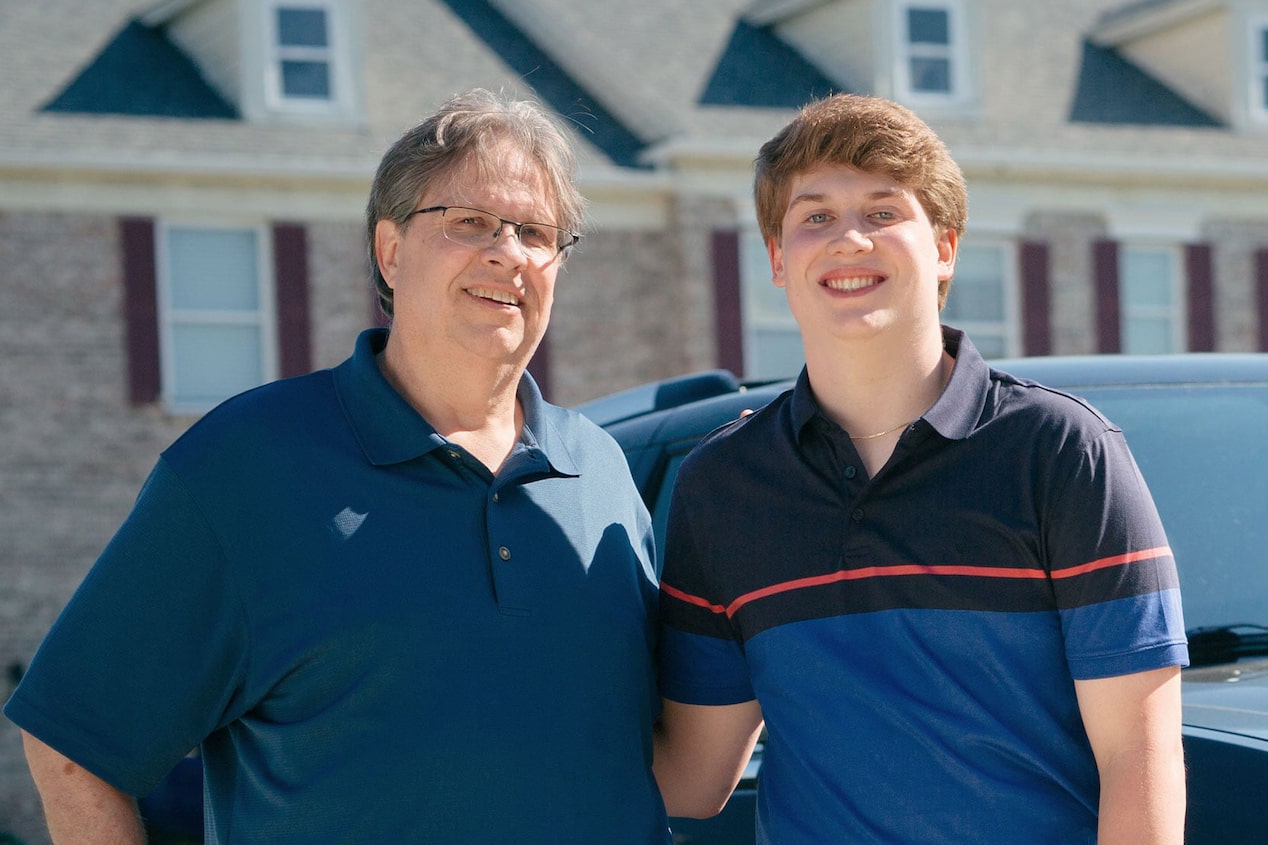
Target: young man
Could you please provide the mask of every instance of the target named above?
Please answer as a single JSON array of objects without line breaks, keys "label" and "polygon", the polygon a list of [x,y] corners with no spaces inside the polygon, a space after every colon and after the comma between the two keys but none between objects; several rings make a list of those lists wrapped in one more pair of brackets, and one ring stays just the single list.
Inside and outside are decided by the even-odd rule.
[{"label": "young man", "polygon": [[671,840],[650,766],[656,593],[649,521],[616,443],[578,414],[548,405],[524,369],[548,326],[557,275],[582,221],[571,149],[559,127],[536,106],[476,91],[455,97],[396,143],[381,160],[366,215],[377,290],[392,327],[363,333],[351,358],[336,368],[253,390],[214,409],[163,455],[131,514],[52,630],[5,711],[21,727],[54,842],[141,842],[135,804],[191,747],[201,746],[207,785],[207,840],[214,843],[589,842],[665,845]]},{"label": "young man", "polygon": [[908,110],[880,99],[840,95],[808,105],[758,156],[755,194],[776,285],[784,288],[804,342],[807,364],[795,388],[760,411],[711,435],[684,463],[675,486],[662,587],[662,715],[654,765],[672,815],[710,815],[726,802],[764,718],[768,734],[758,792],[758,840],[763,843],[1180,843],[1185,801],[1180,730],[1179,668],[1187,659],[1175,568],[1161,524],[1120,431],[1081,401],[989,369],[963,333],[938,324],[966,217],[966,191],[960,171],[931,130]]}]

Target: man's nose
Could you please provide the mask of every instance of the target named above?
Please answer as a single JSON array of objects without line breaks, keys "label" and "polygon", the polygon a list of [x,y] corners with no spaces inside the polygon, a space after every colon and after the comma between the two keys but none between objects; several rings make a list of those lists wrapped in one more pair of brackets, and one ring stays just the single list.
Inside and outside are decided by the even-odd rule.
[{"label": "man's nose", "polygon": [[514,244],[516,250],[522,258],[524,254],[524,249],[519,237],[520,231],[520,225],[509,221],[501,221],[500,225],[489,247],[496,247]]},{"label": "man's nose", "polygon": [[831,240],[834,248],[857,250],[871,249],[872,243],[870,236],[859,221],[844,220],[832,231]]}]

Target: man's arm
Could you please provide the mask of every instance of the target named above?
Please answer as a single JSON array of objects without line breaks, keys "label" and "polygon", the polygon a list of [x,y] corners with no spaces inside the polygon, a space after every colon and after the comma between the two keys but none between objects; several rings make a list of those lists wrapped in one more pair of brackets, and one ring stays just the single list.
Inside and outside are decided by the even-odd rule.
[{"label": "man's arm", "polygon": [[1179,845],[1183,842],[1186,796],[1183,750],[1181,740],[1180,670],[1176,666],[1123,676],[1074,682],[1083,720],[1100,774],[1101,786],[1098,842],[1102,845]]},{"label": "man's arm", "polygon": [[41,797],[50,835],[54,844],[91,842],[103,845],[144,845],[145,836],[135,799],[111,786],[33,736],[22,731],[23,744],[29,767]]},{"label": "man's arm", "polygon": [[753,750],[763,723],[760,705],[754,700],[738,704],[713,706],[684,704],[666,699],[654,736],[654,772],[670,816],[708,818],[721,812],[740,778]]}]

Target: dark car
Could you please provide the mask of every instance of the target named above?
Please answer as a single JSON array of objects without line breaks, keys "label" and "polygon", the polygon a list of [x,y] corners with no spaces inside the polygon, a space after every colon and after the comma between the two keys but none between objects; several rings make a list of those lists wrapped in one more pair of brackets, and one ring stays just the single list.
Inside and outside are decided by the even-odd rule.
[{"label": "dark car", "polygon": [[[1268,355],[1189,354],[1164,356],[1045,357],[990,362],[996,368],[1084,397],[1123,429],[1163,519],[1179,570],[1192,665],[1183,672],[1184,732],[1189,798],[1186,841],[1191,845],[1268,842],[1268,616]],[[628,390],[579,407],[620,442],[653,518],[661,549],[672,487],[682,459],[705,433],[791,388],[791,381],[745,386],[727,371],[712,371]],[[721,817],[708,820],[672,820],[677,842],[695,845],[740,845],[754,841],[753,818],[761,747]]]}]

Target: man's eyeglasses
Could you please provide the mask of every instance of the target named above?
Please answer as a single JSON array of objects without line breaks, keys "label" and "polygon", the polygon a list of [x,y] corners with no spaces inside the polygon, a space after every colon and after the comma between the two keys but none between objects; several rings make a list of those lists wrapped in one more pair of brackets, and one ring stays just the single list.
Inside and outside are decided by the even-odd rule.
[{"label": "man's eyeglasses", "polygon": [[579,241],[580,236],[562,228],[548,224],[510,221],[483,210],[457,206],[433,206],[412,211],[410,216],[437,212],[441,213],[441,227],[444,237],[452,242],[472,247],[485,248],[495,243],[508,225],[527,256],[536,263],[545,264]]}]

